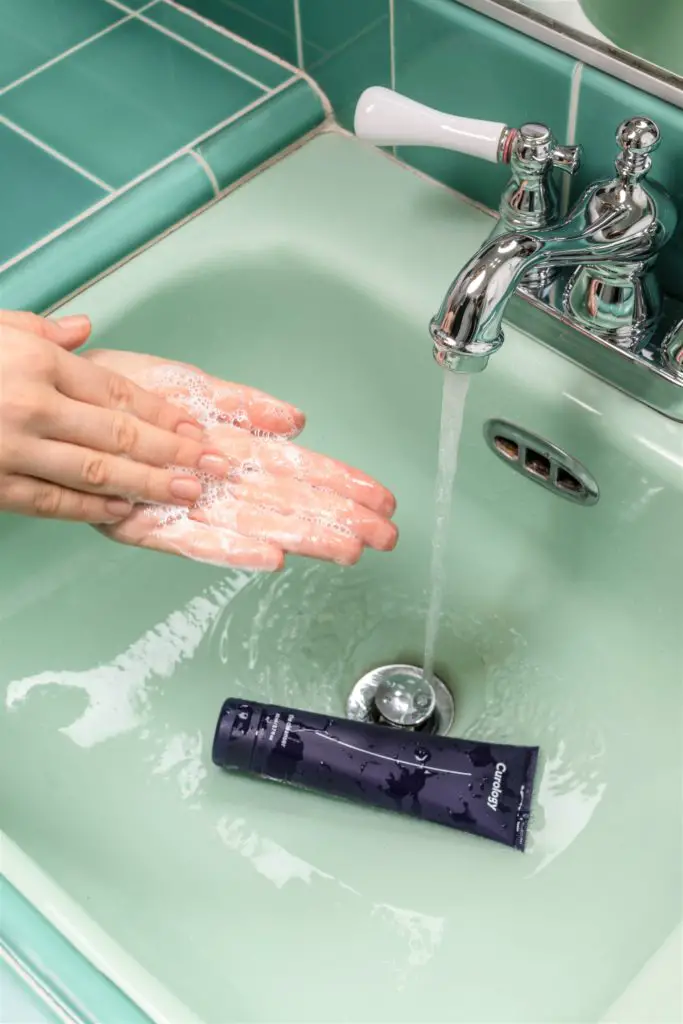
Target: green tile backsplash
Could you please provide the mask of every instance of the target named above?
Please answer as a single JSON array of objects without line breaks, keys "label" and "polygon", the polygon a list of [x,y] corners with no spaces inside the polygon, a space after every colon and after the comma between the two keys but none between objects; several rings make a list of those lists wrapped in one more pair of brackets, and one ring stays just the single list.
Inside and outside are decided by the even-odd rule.
[{"label": "green tile backsplash", "polygon": [[[581,142],[584,148],[583,168],[574,186],[574,195],[590,180],[611,174],[615,152],[614,134],[621,118],[643,112],[658,121],[664,137],[651,172],[672,192],[681,212],[681,229],[660,259],[661,279],[668,293],[683,298],[683,110],[655,98],[461,5],[457,0],[251,0],[185,0],[235,30],[237,25],[255,42],[265,46],[266,30],[275,38],[277,53],[299,54],[302,64],[327,94],[342,125],[352,127],[355,102],[367,84],[390,85],[420,101],[453,113],[505,121],[513,125],[536,120],[549,124],[560,142]],[[405,161],[495,210],[508,175],[506,168],[438,149],[401,148],[398,155]],[[300,32],[297,40],[297,9]]]},{"label": "green tile backsplash", "polygon": [[359,94],[369,85],[391,85],[389,3],[385,0],[344,0],[343,5],[337,0],[299,0],[304,67],[318,82],[329,98],[341,123],[348,128],[352,127],[355,102]]},{"label": "green tile backsplash", "polygon": [[[0,264],[36,242],[107,195],[106,191],[61,162],[0,122],[0,208],[4,211],[0,218]],[[43,186],[48,179],[51,185],[49,191]],[[12,211],[21,211],[12,217]]]},{"label": "green tile backsplash", "polygon": [[299,63],[298,56],[294,0],[202,0],[184,0],[184,6],[193,10],[232,32],[249,40],[260,47],[295,65]]},{"label": "green tile backsplash", "polygon": [[0,89],[96,33],[122,19],[122,12],[115,7],[99,0],[52,0],[47,4],[42,0],[2,0],[0,8]]},{"label": "green tile backsplash", "polygon": [[[139,238],[149,238],[324,118],[321,100],[296,69],[300,66],[327,94],[342,125],[352,127],[356,99],[371,84],[392,86],[423,102],[448,111],[518,124],[536,119],[549,124],[560,142],[582,142],[585,158],[573,192],[613,169],[615,126],[626,116],[644,112],[658,121],[664,138],[651,172],[671,190],[683,214],[683,111],[462,6],[455,0],[41,0],[2,0],[0,47],[0,305],[8,292],[29,303],[28,271],[40,254],[24,254],[67,221],[99,211],[87,230],[71,229],[97,248],[95,263],[103,267],[134,247],[132,226],[112,229],[114,199],[122,216],[136,216]],[[506,169],[455,153],[425,148],[400,148],[400,158],[495,210],[507,175]],[[666,291],[683,298],[683,225],[660,261]],[[161,207],[132,185],[160,172]],[[56,275],[71,288],[86,266],[77,260],[80,270]],[[41,297],[56,289],[42,286]]]},{"label": "green tile backsplash", "polygon": [[[43,309],[211,199],[218,191],[322,121],[326,115],[319,95],[297,69],[170,0],[0,0],[0,305]],[[278,0],[261,7],[271,17]]]},{"label": "green tile backsplash", "polygon": [[[264,90],[136,18],[129,20],[59,63],[53,65],[0,98],[0,112],[109,185],[117,189],[216,124],[253,102]],[[69,111],[68,119],[59,115],[66,106]]]},{"label": "green tile backsplash", "polygon": [[[560,141],[566,141],[569,99],[574,61],[560,53],[450,0],[395,0],[395,43],[396,89],[428,105],[455,113],[518,125],[532,120],[547,123]],[[436,149],[401,150],[398,155],[420,169],[494,209],[498,206],[500,194],[510,175],[504,166],[487,163],[472,157]]]}]

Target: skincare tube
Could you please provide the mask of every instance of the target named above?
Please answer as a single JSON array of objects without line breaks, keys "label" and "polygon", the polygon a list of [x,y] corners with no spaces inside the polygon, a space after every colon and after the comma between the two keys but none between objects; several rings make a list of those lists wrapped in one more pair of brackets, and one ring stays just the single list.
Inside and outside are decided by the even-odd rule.
[{"label": "skincare tube", "polygon": [[431,735],[233,698],[224,702],[215,733],[212,756],[216,766],[241,771],[409,815],[481,836],[520,850],[524,850],[538,748],[508,745]]}]

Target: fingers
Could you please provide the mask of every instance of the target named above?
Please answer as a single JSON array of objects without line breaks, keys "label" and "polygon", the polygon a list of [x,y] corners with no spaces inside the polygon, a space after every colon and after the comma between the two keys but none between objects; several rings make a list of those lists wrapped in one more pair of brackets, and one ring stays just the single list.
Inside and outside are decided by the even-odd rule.
[{"label": "fingers", "polygon": [[306,520],[293,515],[282,515],[271,510],[237,501],[227,500],[216,504],[209,508],[195,508],[190,513],[190,519],[217,528],[270,543],[290,553],[331,561],[343,565],[354,565],[361,556],[363,548],[362,542],[350,532],[340,532],[330,525],[313,520]]},{"label": "fingers", "polygon": [[69,442],[106,453],[124,456],[149,466],[164,467],[171,465],[192,468],[221,477],[227,474],[230,465],[221,454],[190,438],[143,422],[127,412],[105,410],[98,406],[90,406],[64,397],[60,402],[58,414],[49,415],[50,439]]},{"label": "fingers", "polygon": [[228,484],[230,492],[235,499],[268,508],[283,515],[296,515],[299,519],[314,520],[333,526],[337,524],[354,534],[368,546],[378,550],[387,551],[395,547],[398,536],[397,528],[390,520],[348,498],[341,497],[335,492],[318,490],[292,479],[274,477],[267,474],[254,474],[242,482]]},{"label": "fingers", "polygon": [[225,381],[207,374],[191,365],[131,352],[90,350],[85,357],[99,365],[123,372],[143,388],[151,391],[175,405],[188,409],[203,422],[217,422],[224,418],[244,429],[252,429],[292,438],[304,428],[305,416],[300,410],[261,391]]},{"label": "fingers", "polygon": [[11,475],[3,478],[0,494],[0,507],[5,511],[30,516],[87,522],[92,524],[115,523],[120,521],[130,514],[132,507],[129,503],[118,499],[109,500],[104,497],[87,494],[61,487],[52,483],[24,476]]},{"label": "fingers", "polygon": [[212,445],[221,450],[233,465],[238,478],[253,467],[278,477],[287,476],[314,486],[327,488],[384,516],[391,516],[395,509],[395,500],[392,494],[374,479],[348,465],[288,443],[254,437],[229,425],[221,425],[211,429],[209,435]]},{"label": "fingers", "polygon": [[224,567],[231,567],[264,571],[278,571],[284,566],[284,555],[281,549],[272,544],[221,529],[214,529],[200,522],[186,519],[150,527],[150,515],[154,524],[154,509],[138,509],[120,525],[106,528],[103,532],[120,542],[180,556],[194,560]]},{"label": "fingers", "polygon": [[203,432],[194,419],[186,411],[139,387],[127,378],[92,362],[66,352],[61,352],[56,367],[56,384],[62,394],[75,400],[109,409],[128,413],[145,422],[166,430],[176,431],[180,428],[188,435],[199,441]]},{"label": "fingers", "polygon": [[30,312],[5,310],[0,310],[0,325],[4,325],[28,332],[58,344],[69,351],[83,344],[90,335],[91,327],[88,316],[69,316],[51,320]]},{"label": "fingers", "polygon": [[302,411],[263,392],[251,388],[225,382],[215,378],[208,378],[214,389],[214,399],[221,412],[232,419],[236,426],[291,438],[300,434],[305,425],[305,416]]},{"label": "fingers", "polygon": [[77,445],[48,440],[41,440],[23,447],[21,455],[22,472],[76,490],[113,496],[122,496],[134,502],[144,501],[163,504],[193,505],[199,498],[202,490],[200,481],[187,473],[147,466],[129,459],[107,454]]}]

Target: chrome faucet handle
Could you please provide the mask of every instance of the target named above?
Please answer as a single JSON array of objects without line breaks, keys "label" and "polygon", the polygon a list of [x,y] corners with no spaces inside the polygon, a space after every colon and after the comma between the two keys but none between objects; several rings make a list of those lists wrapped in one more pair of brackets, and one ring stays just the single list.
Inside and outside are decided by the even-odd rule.
[{"label": "chrome faucet handle", "polygon": [[580,147],[560,145],[545,125],[529,123],[516,130],[502,122],[462,117],[437,110],[384,87],[370,87],[361,94],[356,106],[354,128],[357,136],[382,146],[424,146],[448,149],[489,161],[511,165],[511,179],[503,193],[499,208],[501,220],[495,230],[540,229],[551,226],[560,219],[559,192],[552,178],[555,168],[571,174],[578,170]]},{"label": "chrome faucet handle", "polygon": [[616,177],[598,182],[579,199],[575,211],[592,247],[596,247],[606,240],[614,247],[614,257],[591,261],[582,259],[573,271],[564,291],[563,309],[580,327],[618,348],[638,353],[649,342],[657,329],[663,309],[662,298],[655,271],[658,254],[673,234],[677,223],[677,211],[672,199],[654,179],[645,178],[652,164],[651,154],[660,143],[659,127],[647,117],[634,117],[624,121],[617,130],[616,139],[620,151],[615,160]]},{"label": "chrome faucet handle", "polygon": [[528,123],[513,131],[504,158],[510,164],[512,176],[503,193],[500,206],[501,224],[498,232],[510,230],[539,230],[553,225],[561,217],[560,197],[552,172],[557,169],[571,175],[577,172],[580,164],[581,150],[579,146],[559,144],[548,127],[537,123]]},{"label": "chrome faucet handle", "polygon": [[625,120],[617,130],[616,141],[621,151],[616,159],[615,164],[618,175],[632,184],[644,177],[651,168],[652,162],[650,155],[659,145],[661,140],[659,128],[655,122],[646,117],[636,117]]}]

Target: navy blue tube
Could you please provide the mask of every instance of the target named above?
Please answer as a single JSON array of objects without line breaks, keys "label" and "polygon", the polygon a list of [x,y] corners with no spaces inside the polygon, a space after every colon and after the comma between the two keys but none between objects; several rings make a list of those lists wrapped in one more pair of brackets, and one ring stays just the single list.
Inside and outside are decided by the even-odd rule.
[{"label": "navy blue tube", "polygon": [[423,734],[232,698],[223,703],[215,734],[211,758],[218,767],[235,769],[398,812],[475,834],[520,850],[524,850],[538,749]]}]

